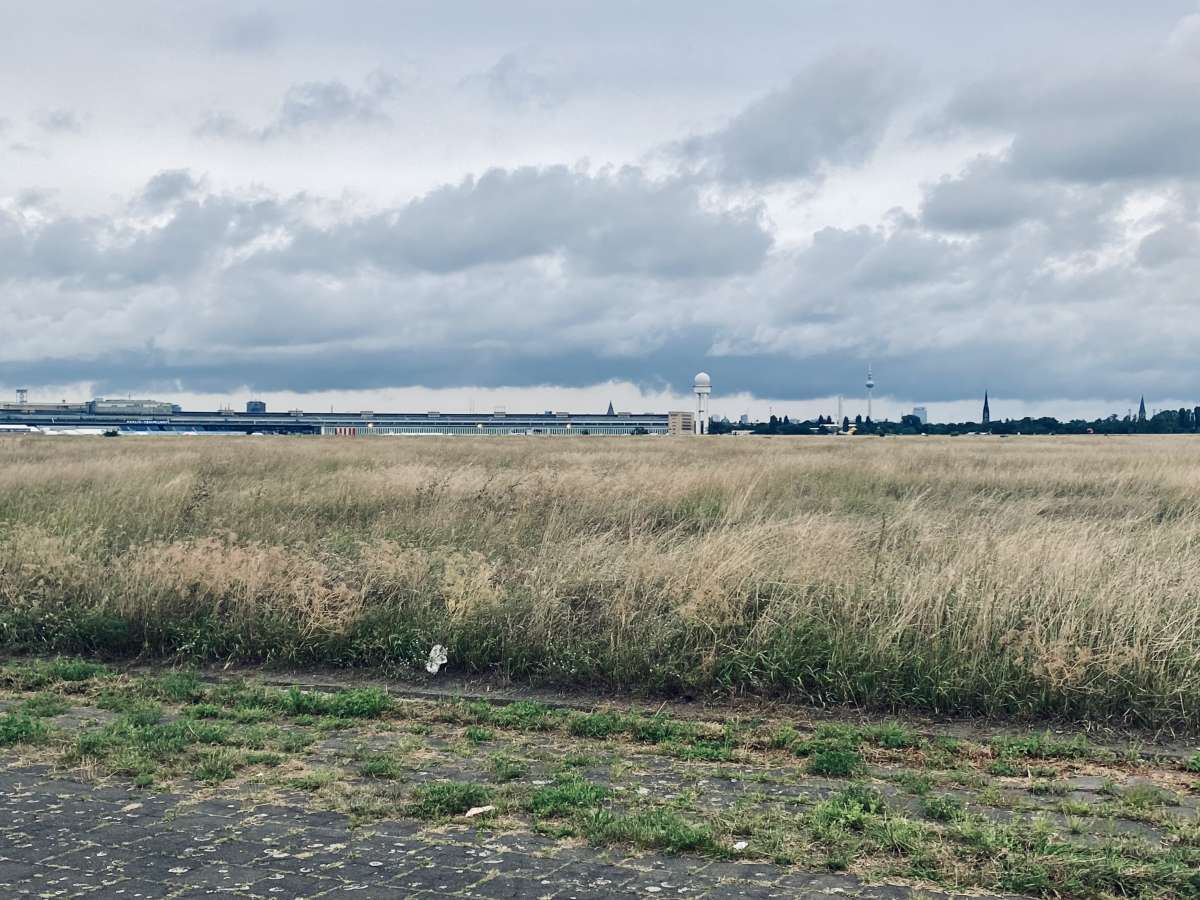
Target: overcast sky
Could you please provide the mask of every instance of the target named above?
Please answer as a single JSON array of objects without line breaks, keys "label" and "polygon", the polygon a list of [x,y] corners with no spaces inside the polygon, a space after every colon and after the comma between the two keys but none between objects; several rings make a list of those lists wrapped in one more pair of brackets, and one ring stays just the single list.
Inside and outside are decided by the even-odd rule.
[{"label": "overcast sky", "polygon": [[1194,0],[1079,0],[948,3],[943,0],[506,1],[199,3],[43,1],[0,6],[0,390],[28,387],[33,398],[134,393],[208,405],[261,396],[276,404],[362,408],[523,409],[660,409],[681,404],[696,370],[712,373],[716,413],[831,412],[837,394],[856,412],[868,363],[875,367],[879,411],[895,416],[920,402],[946,417],[977,416],[978,398],[989,389],[995,415],[1124,413],[1143,392],[1152,408],[1200,401],[1200,10]]}]

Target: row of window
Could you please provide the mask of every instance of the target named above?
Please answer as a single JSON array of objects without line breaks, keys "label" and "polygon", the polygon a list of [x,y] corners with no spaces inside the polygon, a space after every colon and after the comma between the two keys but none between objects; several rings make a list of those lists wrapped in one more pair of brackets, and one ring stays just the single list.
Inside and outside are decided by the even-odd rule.
[{"label": "row of window", "polygon": [[648,433],[667,433],[665,425],[653,424],[640,426],[635,424],[590,424],[584,425],[548,425],[523,428],[437,424],[382,425],[373,427],[353,426],[324,426],[321,433],[346,436],[367,435],[440,434],[448,435],[457,434],[517,435],[536,434],[582,435],[587,434],[631,434],[637,427]]}]

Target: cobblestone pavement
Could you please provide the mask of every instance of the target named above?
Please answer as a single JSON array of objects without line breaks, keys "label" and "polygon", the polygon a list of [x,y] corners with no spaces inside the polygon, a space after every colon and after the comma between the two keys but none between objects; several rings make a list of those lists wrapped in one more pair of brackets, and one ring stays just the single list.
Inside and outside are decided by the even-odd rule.
[{"label": "cobblestone pavement", "polygon": [[1200,896],[1200,757],[1194,750],[1089,744],[1082,736],[1030,733],[959,738],[889,722],[811,722],[797,709],[765,717],[688,718],[613,704],[582,710],[524,701],[507,705],[466,698],[398,698],[378,686],[294,685],[176,672],[121,672],[85,660],[0,662],[0,897],[462,897],[466,898],[743,897],[948,898],[959,885],[980,885],[973,897],[1004,889],[1046,896]]},{"label": "cobblestone pavement", "polygon": [[461,826],[428,830],[411,821],[383,821],[352,830],[346,816],[289,805],[250,806],[239,799],[194,801],[172,793],[149,794],[118,785],[100,787],[54,775],[47,767],[27,766],[0,773],[0,897],[225,898],[371,898],[378,897],[549,898],[571,900],[617,897],[778,898],[841,896],[871,898],[948,897],[957,895],[882,884],[866,885],[851,876],[796,873],[768,864],[735,863],[669,855],[627,855],[571,846],[531,833],[492,834]]}]

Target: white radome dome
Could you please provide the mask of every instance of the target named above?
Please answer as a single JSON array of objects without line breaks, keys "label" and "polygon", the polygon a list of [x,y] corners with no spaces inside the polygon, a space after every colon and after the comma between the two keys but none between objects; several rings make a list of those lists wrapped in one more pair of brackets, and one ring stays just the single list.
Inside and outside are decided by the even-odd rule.
[{"label": "white radome dome", "polygon": [[700,372],[695,376],[694,385],[698,387],[703,386],[711,386],[711,378],[706,372]]}]

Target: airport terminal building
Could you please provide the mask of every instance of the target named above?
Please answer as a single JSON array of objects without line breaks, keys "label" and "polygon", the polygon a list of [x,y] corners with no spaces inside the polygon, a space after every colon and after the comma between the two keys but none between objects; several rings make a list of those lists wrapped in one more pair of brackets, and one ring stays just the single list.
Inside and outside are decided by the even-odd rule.
[{"label": "airport terminal building", "polygon": [[614,412],[603,414],[581,414],[561,412],[528,413],[451,413],[310,412],[296,409],[269,413],[262,401],[249,401],[246,411],[227,409],[212,411],[185,411],[166,402],[141,400],[97,400],[84,403],[0,403],[0,431],[52,434],[300,434],[342,437],[469,435],[661,435],[669,432],[669,414]]}]

